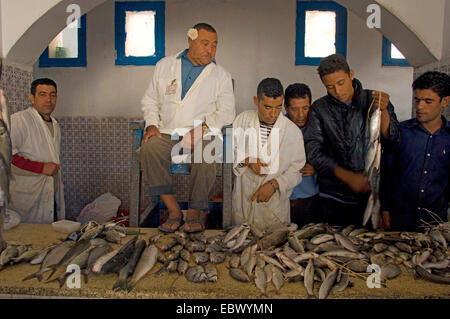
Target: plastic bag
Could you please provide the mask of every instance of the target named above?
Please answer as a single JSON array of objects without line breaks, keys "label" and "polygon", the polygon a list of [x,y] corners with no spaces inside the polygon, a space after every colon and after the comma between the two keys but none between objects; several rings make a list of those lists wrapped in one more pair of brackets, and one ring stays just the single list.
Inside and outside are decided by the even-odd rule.
[{"label": "plastic bag", "polygon": [[77,218],[77,221],[84,224],[90,221],[94,221],[98,223],[105,223],[109,221],[116,216],[119,207],[121,203],[120,199],[114,196],[110,193],[105,193],[97,198],[91,203],[85,206]]}]

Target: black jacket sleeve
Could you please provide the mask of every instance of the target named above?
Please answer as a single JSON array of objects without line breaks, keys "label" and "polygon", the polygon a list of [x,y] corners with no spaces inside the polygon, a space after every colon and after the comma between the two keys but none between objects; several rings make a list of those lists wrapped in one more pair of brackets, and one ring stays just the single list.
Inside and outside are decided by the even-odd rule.
[{"label": "black jacket sleeve", "polygon": [[322,119],[318,111],[318,106],[315,102],[311,107],[310,114],[304,135],[305,143],[305,148],[307,156],[307,161],[321,174],[334,175],[334,170],[337,165],[335,159],[329,156],[326,151],[325,139],[323,133]]}]

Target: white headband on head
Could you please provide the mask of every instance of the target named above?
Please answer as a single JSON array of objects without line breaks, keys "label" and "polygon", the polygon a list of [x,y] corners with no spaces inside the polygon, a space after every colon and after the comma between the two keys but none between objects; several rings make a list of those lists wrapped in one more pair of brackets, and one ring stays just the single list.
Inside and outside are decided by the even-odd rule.
[{"label": "white headband on head", "polygon": [[192,40],[193,40],[193,41],[197,39],[198,35],[198,30],[194,28],[190,28],[187,33],[188,37]]}]

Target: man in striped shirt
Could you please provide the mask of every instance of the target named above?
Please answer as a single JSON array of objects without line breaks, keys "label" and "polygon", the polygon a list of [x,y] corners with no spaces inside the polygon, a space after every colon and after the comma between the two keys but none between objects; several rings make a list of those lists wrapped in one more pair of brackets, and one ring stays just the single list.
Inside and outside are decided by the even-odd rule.
[{"label": "man in striped shirt", "polygon": [[268,78],[261,81],[258,87],[254,102],[257,109],[245,111],[238,115],[233,123],[233,141],[234,161],[233,170],[236,177],[233,191],[232,222],[235,225],[245,222],[255,225],[263,229],[290,223],[290,205],[289,198],[295,186],[299,184],[302,178],[300,172],[306,161],[302,134],[295,124],[281,113],[283,105],[284,91],[279,79]]}]

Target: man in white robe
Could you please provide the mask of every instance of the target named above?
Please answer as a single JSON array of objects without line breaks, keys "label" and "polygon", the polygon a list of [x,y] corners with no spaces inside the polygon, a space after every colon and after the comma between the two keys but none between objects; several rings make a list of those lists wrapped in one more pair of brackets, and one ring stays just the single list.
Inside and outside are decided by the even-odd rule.
[{"label": "man in white robe", "polygon": [[234,159],[233,170],[236,177],[233,192],[232,215],[232,224],[236,225],[245,222],[255,225],[262,229],[266,229],[275,225],[286,225],[290,223],[290,203],[289,198],[295,186],[299,184],[302,178],[300,171],[305,164],[306,159],[302,134],[295,124],[281,113],[284,95],[283,88],[279,80],[272,78],[267,78],[260,82],[254,102],[258,110],[249,110],[238,115],[233,123],[233,143]]},{"label": "man in white robe", "polygon": [[25,110],[16,113],[11,116],[11,137],[13,158],[12,163],[12,178],[10,183],[11,203],[10,208],[20,214],[23,223],[33,223],[40,224],[51,223],[56,219],[65,219],[65,207],[60,165],[60,150],[61,132],[57,121],[51,115],[56,106],[57,94],[57,87],[55,82],[49,79],[39,79],[32,82],[30,98],[33,106]]}]

